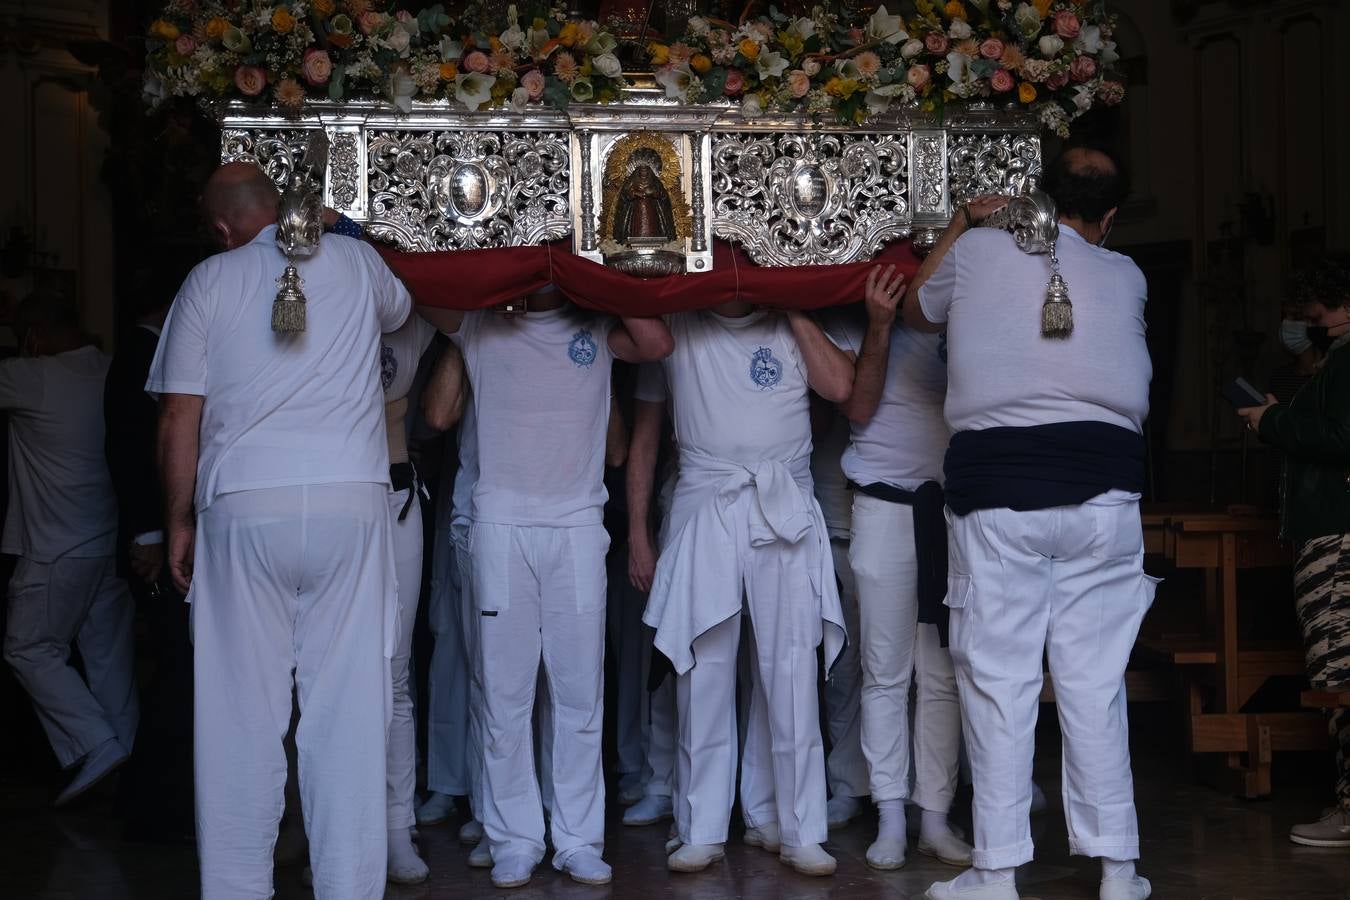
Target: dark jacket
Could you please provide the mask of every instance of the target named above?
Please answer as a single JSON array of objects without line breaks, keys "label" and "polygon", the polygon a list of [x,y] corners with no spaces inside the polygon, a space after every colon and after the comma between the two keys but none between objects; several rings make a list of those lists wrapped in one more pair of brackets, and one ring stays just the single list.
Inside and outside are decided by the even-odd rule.
[{"label": "dark jacket", "polygon": [[1282,536],[1295,541],[1350,532],[1350,351],[1345,343],[1339,343],[1329,354],[1318,374],[1299,390],[1291,402],[1270,407],[1261,418],[1259,432],[1262,440],[1286,452],[1282,485]]},{"label": "dark jacket", "polygon": [[123,550],[137,534],[163,530],[163,502],[156,458],[157,404],[144,391],[159,338],[146,328],[137,326],[122,334],[105,383],[104,409],[106,428],[105,451],[119,507],[119,547]]}]

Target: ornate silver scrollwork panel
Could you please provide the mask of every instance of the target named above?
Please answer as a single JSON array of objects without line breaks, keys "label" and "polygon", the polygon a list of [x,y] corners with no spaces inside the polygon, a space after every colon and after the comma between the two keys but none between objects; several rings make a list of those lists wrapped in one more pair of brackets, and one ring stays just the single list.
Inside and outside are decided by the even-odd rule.
[{"label": "ornate silver scrollwork panel", "polygon": [[404,249],[422,251],[534,245],[570,234],[568,134],[564,132],[448,131],[371,130],[366,133],[369,207],[367,228],[374,236],[391,239]]},{"label": "ornate silver scrollwork panel", "polygon": [[1029,187],[1034,187],[1041,173],[1041,147],[1039,137],[1033,133],[982,132],[978,133],[956,133],[948,136],[948,184],[953,207],[983,194],[1021,195]]},{"label": "ornate silver scrollwork panel", "polygon": [[221,163],[246,161],[255,163],[280,186],[285,184],[301,162],[311,137],[320,128],[256,128],[222,129]]},{"label": "ornate silver scrollwork panel", "polygon": [[345,128],[340,130],[330,129],[330,150],[328,180],[328,204],[334,208],[360,218],[364,218],[366,209],[365,196],[365,170],[359,130]]},{"label": "ornate silver scrollwork panel", "polygon": [[907,235],[911,220],[907,142],[904,134],[793,133],[783,132],[716,132],[712,139],[712,219],[714,235],[740,243],[758,264],[779,266],[841,263],[869,257],[887,241]]}]

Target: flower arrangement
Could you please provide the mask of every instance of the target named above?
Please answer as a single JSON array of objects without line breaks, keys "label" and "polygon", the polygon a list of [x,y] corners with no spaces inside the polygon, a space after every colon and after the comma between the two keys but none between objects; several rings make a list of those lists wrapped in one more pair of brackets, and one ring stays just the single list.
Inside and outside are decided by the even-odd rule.
[{"label": "flower arrangement", "polygon": [[472,111],[506,106],[519,111],[539,102],[563,108],[570,102],[606,102],[616,99],[624,84],[615,37],[591,21],[569,21],[563,4],[555,4],[526,19],[510,5],[505,22],[491,24],[481,8],[473,3],[456,22],[439,4],[414,13],[392,10],[391,0],[172,0],[149,28],[145,94],[152,105],[170,96],[272,102],[284,109],[299,111],[309,99],[343,100],[355,96],[383,97],[407,112],[413,100],[450,98]]},{"label": "flower arrangement", "polygon": [[653,43],[649,48],[657,79],[669,97],[685,103],[738,102],[743,116],[754,117],[767,110],[835,116],[840,122],[857,123],[897,106],[914,106],[941,114],[947,104],[980,99],[1030,109],[1046,127],[1065,137],[1072,121],[1096,104],[1115,105],[1124,97],[1124,84],[1109,74],[1118,57],[1112,37],[1114,23],[1100,0],[913,0],[909,15],[893,15],[882,5],[866,21],[848,22],[818,6],[811,17],[789,18],[771,8],[770,14],[736,24],[702,17],[691,18],[687,33],[674,43]]}]

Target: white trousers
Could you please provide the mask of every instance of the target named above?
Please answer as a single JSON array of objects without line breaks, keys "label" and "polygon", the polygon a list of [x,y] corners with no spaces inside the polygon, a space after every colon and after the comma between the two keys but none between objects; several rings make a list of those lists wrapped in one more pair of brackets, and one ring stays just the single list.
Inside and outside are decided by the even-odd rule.
[{"label": "white trousers", "polygon": [[320,900],[364,900],[383,897],[386,877],[386,731],[389,719],[394,577],[386,485],[353,483],[264,489],[223,495],[199,516],[191,600],[195,661],[195,758],[198,844],[203,900],[257,900],[273,896],[272,855],[284,802],[287,762],[283,742],[291,721],[293,680],[301,714],[296,734],[300,790],[316,896]]},{"label": "white trousers", "polygon": [[[134,604],[126,583],[116,575],[113,557],[63,558],[47,564],[19,558],[9,584],[4,656],[30,697],[62,769],[70,767],[95,748],[115,737],[129,751],[133,746],[139,711],[133,668],[134,656],[133,638]],[[72,643],[78,647],[85,670],[85,679],[69,664]]]},{"label": "white trousers", "polygon": [[387,827],[392,830],[412,827],[415,821],[413,808],[416,783],[416,725],[414,707],[409,684],[412,641],[421,589],[424,535],[420,500],[414,493],[405,518],[400,522],[399,517],[415,488],[387,492],[397,583],[397,628],[391,665],[391,714],[387,751]]},{"label": "white trousers", "polygon": [[[913,508],[857,493],[854,502],[850,561],[857,587],[863,679],[861,740],[869,771],[870,792],[875,801],[911,799],[925,809],[946,813],[954,797],[959,766],[961,719],[950,655],[938,645],[936,628],[918,628],[918,568],[915,555]],[[910,694],[912,679],[917,679],[916,706],[911,737]],[[908,785],[913,761],[915,790]]]},{"label": "white trousers", "polygon": [[609,538],[600,525],[564,528],[474,524],[469,538],[474,602],[478,611],[479,671],[483,694],[482,718],[484,753],[481,820],[496,861],[518,856],[540,861],[544,853],[544,828],[531,728],[541,661],[551,704],[553,806],[551,828],[555,867],[561,868],[575,851],[587,847],[602,852],[605,794],[601,768],[605,609],[605,559]]},{"label": "white trousers", "polygon": [[483,808],[483,693],[479,657],[478,610],[473,600],[473,581],[469,543],[469,525],[452,530],[451,537],[454,549],[454,584],[458,592],[461,637],[465,643],[464,662],[468,671],[468,688],[466,694],[467,735],[465,739],[465,779],[472,812],[476,818]]},{"label": "white trousers", "polygon": [[470,795],[469,697],[471,673],[469,643],[465,630],[464,602],[456,549],[449,528],[435,530],[428,604],[428,624],[434,638],[428,666],[427,715],[427,789],[454,797]]},{"label": "white trousers", "polygon": [[848,541],[832,537],[831,548],[848,641],[823,689],[826,727],[831,746],[826,758],[827,781],[830,795],[840,797],[863,797],[869,794],[867,765],[861,744],[861,703],[862,675],[859,636],[859,612],[855,581],[848,558]]},{"label": "white trousers", "polygon": [[1125,860],[1138,859],[1139,841],[1130,764],[1124,672],[1143,617],[1152,602],[1156,581],[1144,575],[1142,533],[1137,502],[1104,500],[1025,513],[996,508],[948,518],[952,530],[948,604],[951,609],[951,650],[958,680],[974,786],[974,866],[987,869],[1011,868],[1029,861],[1034,854],[1029,822],[1035,731],[1043,676],[1042,659],[1048,660],[1063,739],[1063,798],[1071,853]]},{"label": "white trousers", "polygon": [[[809,541],[793,545],[777,541],[766,545],[742,548],[745,596],[752,631],[752,687],[741,777],[741,799],[746,822],[754,828],[777,821],[783,844],[793,847],[825,841],[827,833],[825,768],[818,712],[818,644],[820,613],[808,572]],[[736,786],[738,736],[735,695],[741,612],[699,635],[693,644],[694,666],[676,681],[678,732],[676,822],[681,841],[697,844],[725,843]]]}]

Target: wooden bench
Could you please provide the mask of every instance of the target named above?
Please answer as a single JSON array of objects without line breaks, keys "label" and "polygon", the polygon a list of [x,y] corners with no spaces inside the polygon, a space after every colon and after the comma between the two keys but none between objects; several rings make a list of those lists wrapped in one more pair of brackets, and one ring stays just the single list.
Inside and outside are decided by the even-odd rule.
[{"label": "wooden bench", "polygon": [[1350,691],[1316,690],[1308,690],[1301,693],[1301,705],[1306,708],[1323,709],[1333,709],[1350,707]]}]

